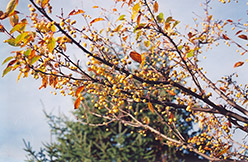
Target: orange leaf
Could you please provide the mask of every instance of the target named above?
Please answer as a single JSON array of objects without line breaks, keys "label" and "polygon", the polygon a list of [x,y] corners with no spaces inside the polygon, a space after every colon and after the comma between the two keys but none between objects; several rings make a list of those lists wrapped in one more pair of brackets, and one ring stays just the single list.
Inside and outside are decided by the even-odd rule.
[{"label": "orange leaf", "polygon": [[230,39],[227,35],[223,34],[222,37],[226,40],[230,40]]},{"label": "orange leaf", "polygon": [[241,66],[245,63],[241,61],[240,61],[236,63],[235,62],[234,68]]},{"label": "orange leaf", "polygon": [[93,8],[99,8],[99,6],[93,6]]},{"label": "orange leaf", "polygon": [[90,22],[90,26],[91,25],[96,22],[106,20],[102,18],[96,18],[94,19]]},{"label": "orange leaf", "polygon": [[167,92],[171,95],[175,96],[177,94],[172,90],[167,90]]},{"label": "orange leaf", "polygon": [[157,13],[158,11],[159,6],[158,5],[157,1],[156,0],[153,6],[154,12]]},{"label": "orange leaf", "polygon": [[226,92],[226,89],[224,87],[220,87],[220,91],[221,90],[224,92]]},{"label": "orange leaf", "polygon": [[42,0],[41,3],[41,7],[44,8],[45,8],[45,7],[48,3],[50,0]]},{"label": "orange leaf", "polygon": [[245,35],[239,35],[238,37],[245,40],[248,40],[248,37]]},{"label": "orange leaf", "polygon": [[153,106],[151,102],[148,102],[148,107],[153,114],[154,114],[154,110]]},{"label": "orange leaf", "polygon": [[77,98],[79,94],[84,90],[85,86],[82,86],[78,87],[75,93],[75,95]]},{"label": "orange leaf", "polygon": [[123,42],[126,42],[126,39],[129,37],[127,36],[121,38],[125,41]]},{"label": "orange leaf", "polygon": [[78,108],[80,105],[81,100],[79,96],[74,103],[74,109],[78,109]]},{"label": "orange leaf", "polygon": [[82,13],[82,14],[85,13],[83,10],[80,9],[77,11],[74,10],[69,13],[69,16],[76,15]]},{"label": "orange leaf", "polygon": [[137,18],[137,25],[139,26],[140,25],[141,15],[140,13]]},{"label": "orange leaf", "polygon": [[131,51],[133,52],[129,52],[131,53],[129,54],[132,59],[137,62],[140,63],[142,62],[142,58],[140,54],[134,51]]},{"label": "orange leaf", "polygon": [[3,26],[4,25],[0,25],[0,32],[4,32],[5,30]]}]

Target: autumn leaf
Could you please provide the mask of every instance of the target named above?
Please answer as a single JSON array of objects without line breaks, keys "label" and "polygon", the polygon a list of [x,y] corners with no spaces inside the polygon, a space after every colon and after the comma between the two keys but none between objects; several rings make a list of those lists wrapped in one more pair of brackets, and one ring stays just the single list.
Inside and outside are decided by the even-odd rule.
[{"label": "autumn leaf", "polygon": [[36,62],[42,57],[40,56],[35,56],[31,59],[30,64],[31,65],[32,65]]},{"label": "autumn leaf", "polygon": [[148,107],[150,111],[154,114],[154,110],[153,106],[151,102],[148,102]]},{"label": "autumn leaf", "polygon": [[75,96],[78,97],[78,96],[85,88],[85,86],[82,86],[78,87],[75,93]]},{"label": "autumn leaf", "polygon": [[238,33],[237,31],[235,35],[237,35],[241,33],[242,31],[243,30],[239,30]]},{"label": "autumn leaf", "polygon": [[238,37],[245,40],[248,40],[248,37],[247,36],[242,34],[243,35],[239,35]]},{"label": "autumn leaf", "polygon": [[227,21],[231,23],[234,22],[232,20],[228,19]]},{"label": "autumn leaf", "polygon": [[159,23],[162,23],[164,20],[164,15],[165,14],[161,13],[159,15],[158,14],[156,18]]},{"label": "autumn leaf", "polygon": [[27,24],[27,20],[26,19],[22,19],[24,20],[21,20],[21,22],[17,24],[11,29],[10,34],[11,34],[16,31],[21,32],[25,30]]},{"label": "autumn leaf", "polygon": [[79,96],[75,101],[74,104],[74,109],[78,109],[80,105],[81,100]]},{"label": "autumn leaf", "polygon": [[80,14],[86,13],[82,10],[80,9],[76,11],[76,10],[71,11],[69,14],[69,16]]},{"label": "autumn leaf", "polygon": [[132,59],[137,62],[140,63],[142,62],[142,56],[138,53],[134,51],[131,51],[133,52],[129,52],[131,53],[129,54]]},{"label": "autumn leaf", "polygon": [[10,70],[11,72],[12,66],[7,66],[4,70],[2,76],[3,78]]},{"label": "autumn leaf", "polygon": [[19,0],[10,0],[10,1],[7,6],[6,9],[6,10],[5,14],[8,15],[9,15],[14,12],[15,9],[17,5]]},{"label": "autumn leaf", "polygon": [[90,26],[91,25],[96,22],[100,21],[104,21],[106,19],[100,18],[96,18],[94,19],[90,22]]},{"label": "autumn leaf", "polygon": [[234,68],[242,66],[244,63],[245,62],[240,61],[236,63],[235,62]]},{"label": "autumn leaf", "polygon": [[173,91],[175,90],[166,90],[170,95],[175,96],[177,94]]},{"label": "autumn leaf", "polygon": [[154,12],[157,13],[158,11],[159,6],[158,5],[157,1],[156,0],[153,6]]},{"label": "autumn leaf", "polygon": [[15,14],[9,17],[10,23],[12,26],[13,28],[17,23],[18,25],[19,19],[19,18],[17,14]]},{"label": "autumn leaf", "polygon": [[137,4],[136,4],[133,6],[131,19],[134,20],[137,15],[139,12],[141,7],[140,6],[138,2]]},{"label": "autumn leaf", "polygon": [[226,40],[230,40],[230,39],[227,35],[223,34],[222,37]]},{"label": "autumn leaf", "polygon": [[45,7],[48,3],[50,0],[42,0],[41,3],[41,7],[44,8],[45,8]]},{"label": "autumn leaf", "polygon": [[47,47],[49,52],[52,53],[54,48],[55,48],[56,42],[54,38],[52,37],[51,37],[48,42]]},{"label": "autumn leaf", "polygon": [[228,146],[219,152],[216,156],[218,157],[222,155],[228,151],[231,146],[230,144],[229,146]]},{"label": "autumn leaf", "polygon": [[11,60],[13,57],[14,56],[10,56],[8,57],[3,61],[2,65],[3,65],[7,62]]}]

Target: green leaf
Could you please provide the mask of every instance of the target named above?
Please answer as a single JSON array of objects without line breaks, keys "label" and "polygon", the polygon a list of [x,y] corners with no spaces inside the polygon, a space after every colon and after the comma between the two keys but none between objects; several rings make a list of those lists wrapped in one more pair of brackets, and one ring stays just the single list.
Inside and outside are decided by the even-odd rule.
[{"label": "green leaf", "polygon": [[13,57],[14,56],[10,56],[8,57],[3,61],[2,65],[3,65],[7,62],[11,60]]},{"label": "green leaf", "polygon": [[21,32],[25,30],[27,24],[27,20],[26,19],[22,19],[24,20],[21,20],[21,22],[17,24],[11,29],[10,34],[11,34],[16,31]]},{"label": "green leaf", "polygon": [[125,20],[125,16],[127,15],[121,15],[117,20],[117,21],[120,20]]},{"label": "green leaf", "polygon": [[5,41],[10,45],[13,46],[17,47],[15,46],[20,46],[20,45],[15,43],[15,39],[13,38],[11,38]]},{"label": "green leaf", "polygon": [[19,0],[10,0],[10,1],[7,6],[6,9],[6,13],[5,14],[9,15],[14,12],[15,9],[17,5]]},{"label": "green leaf", "polygon": [[32,65],[36,62],[42,57],[40,56],[35,56],[31,59],[30,64],[31,65]]},{"label": "green leaf", "polygon": [[180,22],[181,21],[175,21],[173,24],[172,29],[176,27]]},{"label": "green leaf", "polygon": [[159,13],[161,14],[157,15],[157,17],[156,17],[158,22],[161,23],[164,21],[164,14],[163,13]]},{"label": "green leaf", "polygon": [[30,57],[31,52],[31,48],[29,48],[26,52],[25,50],[24,56],[28,57],[29,55]]},{"label": "green leaf", "polygon": [[187,53],[187,58],[195,56],[194,55],[194,50],[189,50],[191,51]]},{"label": "green leaf", "polygon": [[170,15],[169,18],[168,16],[165,22],[165,23],[169,23],[172,19],[172,17]]},{"label": "green leaf", "polygon": [[3,78],[10,70],[11,72],[12,67],[13,66],[8,66],[8,67],[4,69],[2,76]]},{"label": "green leaf", "polygon": [[16,37],[15,42],[15,44],[18,44],[23,41],[23,39],[29,34],[26,32],[24,33],[22,33]]},{"label": "green leaf", "polygon": [[52,53],[54,48],[55,48],[56,42],[54,38],[52,36],[48,42],[47,47],[49,52]]}]

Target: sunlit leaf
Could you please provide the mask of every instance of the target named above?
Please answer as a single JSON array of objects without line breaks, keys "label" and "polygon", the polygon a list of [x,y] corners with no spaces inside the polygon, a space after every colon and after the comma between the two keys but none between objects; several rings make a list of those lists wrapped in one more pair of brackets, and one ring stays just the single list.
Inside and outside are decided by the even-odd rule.
[{"label": "sunlit leaf", "polygon": [[151,46],[150,45],[150,41],[149,40],[145,40],[147,41],[144,41],[144,45],[147,47]]},{"label": "sunlit leaf", "polygon": [[69,16],[80,14],[86,13],[82,10],[80,9],[76,11],[76,10],[71,11],[69,14]]},{"label": "sunlit leaf", "polygon": [[48,3],[50,0],[41,0],[41,7],[44,8],[45,8],[45,7]]},{"label": "sunlit leaf", "polygon": [[230,144],[229,146],[228,146],[219,152],[216,156],[218,157],[222,155],[228,151],[231,146]]},{"label": "sunlit leaf", "polygon": [[51,31],[54,32],[56,31],[56,28],[54,24],[51,26]]},{"label": "sunlit leaf", "polygon": [[78,97],[78,96],[85,88],[85,86],[82,86],[78,87],[75,93],[75,96]]},{"label": "sunlit leaf", "polygon": [[175,90],[166,90],[170,95],[175,96],[177,94],[173,91]]},{"label": "sunlit leaf", "polygon": [[5,30],[3,26],[3,25],[0,24],[0,32],[4,32]]},{"label": "sunlit leaf", "polygon": [[22,33],[17,36],[15,40],[15,44],[18,44],[22,42],[23,40],[24,42],[24,40],[28,34],[27,32],[23,33]]},{"label": "sunlit leaf", "polygon": [[22,73],[22,72],[20,72],[17,78],[17,84],[19,81],[21,77]]},{"label": "sunlit leaf", "polygon": [[122,38],[125,43],[127,41],[125,40],[129,37],[127,36],[123,37]]},{"label": "sunlit leaf", "polygon": [[79,96],[75,101],[74,104],[74,109],[78,109],[80,105],[81,100]]},{"label": "sunlit leaf", "polygon": [[137,3],[133,6],[131,19],[134,20],[138,13],[139,13],[140,9],[140,5],[141,4]]},{"label": "sunlit leaf", "polygon": [[14,12],[15,9],[17,5],[19,0],[10,0],[6,8],[6,10],[5,14],[8,15],[9,15]]},{"label": "sunlit leaf", "polygon": [[10,70],[11,72],[12,67],[13,66],[8,66],[8,67],[4,69],[2,76],[3,78]]},{"label": "sunlit leaf", "polygon": [[6,40],[7,43],[12,46],[20,46],[20,45],[15,43],[15,39],[13,38],[9,38],[11,39]]},{"label": "sunlit leaf", "polygon": [[148,102],[148,107],[150,111],[154,114],[154,108],[151,102]]},{"label": "sunlit leaf", "polygon": [[234,68],[242,66],[244,63],[245,62],[240,61],[234,64]]},{"label": "sunlit leaf", "polygon": [[247,36],[242,34],[243,35],[239,35],[238,37],[245,40],[248,40],[248,37]]},{"label": "sunlit leaf", "polygon": [[133,52],[129,52],[131,53],[129,54],[132,59],[137,62],[140,63],[142,62],[142,58],[140,54],[134,51],[131,51]]},{"label": "sunlit leaf", "polygon": [[181,21],[175,21],[173,24],[172,29],[176,27],[180,22]]},{"label": "sunlit leaf", "polygon": [[157,2],[156,0],[153,6],[154,12],[157,13],[159,8],[159,6]]},{"label": "sunlit leaf", "polygon": [[3,61],[2,65],[3,65],[7,62],[11,60],[11,59],[14,57],[10,56],[8,57]]},{"label": "sunlit leaf", "polygon": [[90,22],[90,26],[91,25],[96,22],[100,21],[104,21],[106,19],[102,18],[96,18],[94,19]]},{"label": "sunlit leaf", "polygon": [[118,25],[113,31],[114,32],[119,32],[120,30],[123,26],[122,24]]}]

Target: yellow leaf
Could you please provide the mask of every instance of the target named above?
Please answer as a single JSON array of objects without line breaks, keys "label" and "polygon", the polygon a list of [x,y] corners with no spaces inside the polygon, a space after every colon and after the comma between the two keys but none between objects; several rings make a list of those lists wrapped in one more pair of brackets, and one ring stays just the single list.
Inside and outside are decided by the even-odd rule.
[{"label": "yellow leaf", "polygon": [[100,21],[104,21],[106,19],[100,18],[96,18],[94,19],[90,22],[90,26],[91,25],[96,22]]},{"label": "yellow leaf", "polygon": [[140,63],[142,62],[142,58],[140,54],[134,51],[131,51],[133,52],[129,52],[131,53],[129,54],[132,59],[137,62]]},{"label": "yellow leaf", "polygon": [[242,66],[244,63],[245,62],[240,61],[236,63],[235,62],[234,68]]},{"label": "yellow leaf", "polygon": [[79,94],[84,90],[85,86],[82,86],[78,87],[75,93],[75,95],[77,98]]},{"label": "yellow leaf", "polygon": [[74,109],[78,109],[80,105],[81,100],[79,96],[74,103]]},{"label": "yellow leaf", "polygon": [[6,9],[6,10],[5,14],[8,15],[9,15],[14,12],[15,9],[17,5],[19,0],[10,0],[10,1],[7,6]]},{"label": "yellow leaf", "polygon": [[175,96],[177,94],[173,91],[175,90],[166,90],[170,95]]},{"label": "yellow leaf", "polygon": [[52,53],[54,48],[55,48],[56,42],[54,38],[52,36],[48,42],[47,47],[49,52]]},{"label": "yellow leaf", "polygon": [[157,1],[156,0],[153,6],[154,12],[157,13],[158,11],[159,6],[158,5]]},{"label": "yellow leaf", "polygon": [[44,8],[46,8],[44,7],[48,4],[49,0],[42,0],[41,3],[41,7]]},{"label": "yellow leaf", "polygon": [[17,79],[17,83],[18,83],[22,74],[22,72],[20,72]]},{"label": "yellow leaf", "polygon": [[131,19],[134,20],[137,15],[138,14],[140,10],[140,6],[138,2],[137,5],[136,3],[133,7]]},{"label": "yellow leaf", "polygon": [[154,114],[154,110],[153,106],[151,102],[148,102],[148,107],[153,114]]},{"label": "yellow leaf", "polygon": [[219,152],[216,156],[218,157],[222,155],[228,151],[231,146],[230,144],[229,146],[228,146]]}]

